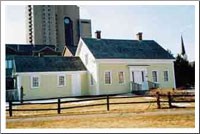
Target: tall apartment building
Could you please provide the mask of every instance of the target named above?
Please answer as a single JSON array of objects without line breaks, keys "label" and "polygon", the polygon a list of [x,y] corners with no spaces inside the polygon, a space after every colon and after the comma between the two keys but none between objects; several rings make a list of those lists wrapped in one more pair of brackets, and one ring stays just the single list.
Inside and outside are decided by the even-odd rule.
[{"label": "tall apartment building", "polygon": [[[56,45],[56,46],[60,52],[63,50],[64,46],[72,47],[76,47],[78,43],[79,39],[80,36],[84,37],[86,35],[91,35],[91,26],[88,26],[89,29],[81,32],[81,28],[87,29],[85,25],[83,26],[80,19],[79,14],[79,7],[75,5],[30,5],[26,6],[26,31],[27,43],[34,44]],[[89,32],[87,33],[82,33],[84,32]],[[91,22],[87,24],[91,24]]]},{"label": "tall apartment building", "polygon": [[79,23],[80,29],[79,27],[80,31],[80,36],[83,37],[91,38],[92,37],[91,30],[91,20],[87,19],[80,19]]}]

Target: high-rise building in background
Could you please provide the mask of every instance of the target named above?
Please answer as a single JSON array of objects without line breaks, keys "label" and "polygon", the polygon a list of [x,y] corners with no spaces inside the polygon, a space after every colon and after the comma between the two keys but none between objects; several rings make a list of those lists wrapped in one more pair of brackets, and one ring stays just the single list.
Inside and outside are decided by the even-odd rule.
[{"label": "high-rise building in background", "polygon": [[26,31],[27,43],[34,44],[52,45],[56,45],[56,46],[60,52],[63,50],[64,46],[71,47],[76,47],[78,43],[80,36],[83,37],[90,37],[91,35],[91,21],[89,20],[80,20],[79,11],[79,7],[75,5],[30,5],[26,6]]},{"label": "high-rise building in background", "polygon": [[92,37],[91,30],[91,20],[87,19],[81,19],[79,22],[80,29],[79,27],[80,31],[80,36],[83,37],[91,38]]}]

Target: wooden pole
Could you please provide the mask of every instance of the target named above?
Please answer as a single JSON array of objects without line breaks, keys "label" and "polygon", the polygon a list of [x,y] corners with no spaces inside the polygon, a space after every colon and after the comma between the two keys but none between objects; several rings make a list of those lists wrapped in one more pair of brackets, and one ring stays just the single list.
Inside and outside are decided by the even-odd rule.
[{"label": "wooden pole", "polygon": [[109,96],[107,94],[107,111],[109,111]]},{"label": "wooden pole", "polygon": [[172,93],[168,92],[168,100],[169,108],[173,108],[172,107],[171,100],[172,102],[171,94]]},{"label": "wooden pole", "polygon": [[161,108],[160,101],[160,96],[159,92],[156,92],[157,104],[157,108],[160,109]]},{"label": "wooden pole", "polygon": [[59,115],[61,111],[60,106],[60,98],[58,98],[58,105],[57,112]]},{"label": "wooden pole", "polygon": [[12,116],[12,101],[9,101],[9,116]]}]

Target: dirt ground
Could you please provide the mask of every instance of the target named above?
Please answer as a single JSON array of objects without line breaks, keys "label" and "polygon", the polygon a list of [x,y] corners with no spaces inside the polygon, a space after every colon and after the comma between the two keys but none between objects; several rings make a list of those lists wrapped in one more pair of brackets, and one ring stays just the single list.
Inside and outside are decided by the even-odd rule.
[{"label": "dirt ground", "polygon": [[50,116],[41,116],[17,118],[12,118],[6,119],[6,128],[194,128],[195,126],[195,119],[194,108],[188,108],[182,109],[160,109],[153,111],[149,112],[145,112],[133,113],[129,111],[130,112],[113,112],[111,111],[103,113],[83,114],[69,115],[65,114]]},{"label": "dirt ground", "polygon": [[[101,106],[87,107],[71,109],[62,110],[61,114],[57,114],[57,111],[29,111],[25,112],[21,111],[17,111],[13,112],[13,116],[9,117],[7,111],[6,122],[6,128],[10,129],[15,128],[77,128],[195,128],[195,108],[193,103],[183,104],[187,107],[183,108],[169,108],[167,103],[164,103],[161,105],[162,109],[157,109],[156,103],[147,103],[143,104],[111,105],[110,107],[110,111],[106,111],[106,105]],[[146,101],[152,101],[156,99],[155,97],[140,97],[142,98],[111,99],[110,102],[113,103],[119,102]],[[41,104],[43,105],[29,105],[15,106],[14,108],[20,109],[49,108],[55,108],[58,106],[54,104],[48,105]],[[97,100],[93,101],[74,103],[68,103],[62,104],[62,107],[69,106],[85,105],[90,104],[105,103],[107,100]]]}]

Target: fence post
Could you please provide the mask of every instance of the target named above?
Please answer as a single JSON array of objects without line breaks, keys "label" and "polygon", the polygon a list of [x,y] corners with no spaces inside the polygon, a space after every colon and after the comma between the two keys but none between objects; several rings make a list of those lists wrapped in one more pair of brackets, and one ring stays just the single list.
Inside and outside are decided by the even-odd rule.
[{"label": "fence post", "polygon": [[23,94],[24,96],[23,90],[23,86],[21,86],[20,91],[20,102],[23,103]]},{"label": "fence post", "polygon": [[107,94],[107,111],[109,111],[109,96]]},{"label": "fence post", "polygon": [[9,116],[12,116],[12,101],[9,101]]},{"label": "fence post", "polygon": [[58,105],[57,112],[59,115],[61,111],[60,106],[60,98],[58,98]]},{"label": "fence post", "polygon": [[161,108],[160,101],[160,96],[159,92],[156,92],[157,104],[157,108],[160,109]]},{"label": "fence post", "polygon": [[172,93],[168,92],[168,100],[169,108],[173,108],[172,107],[171,100],[172,102],[171,94]]}]

